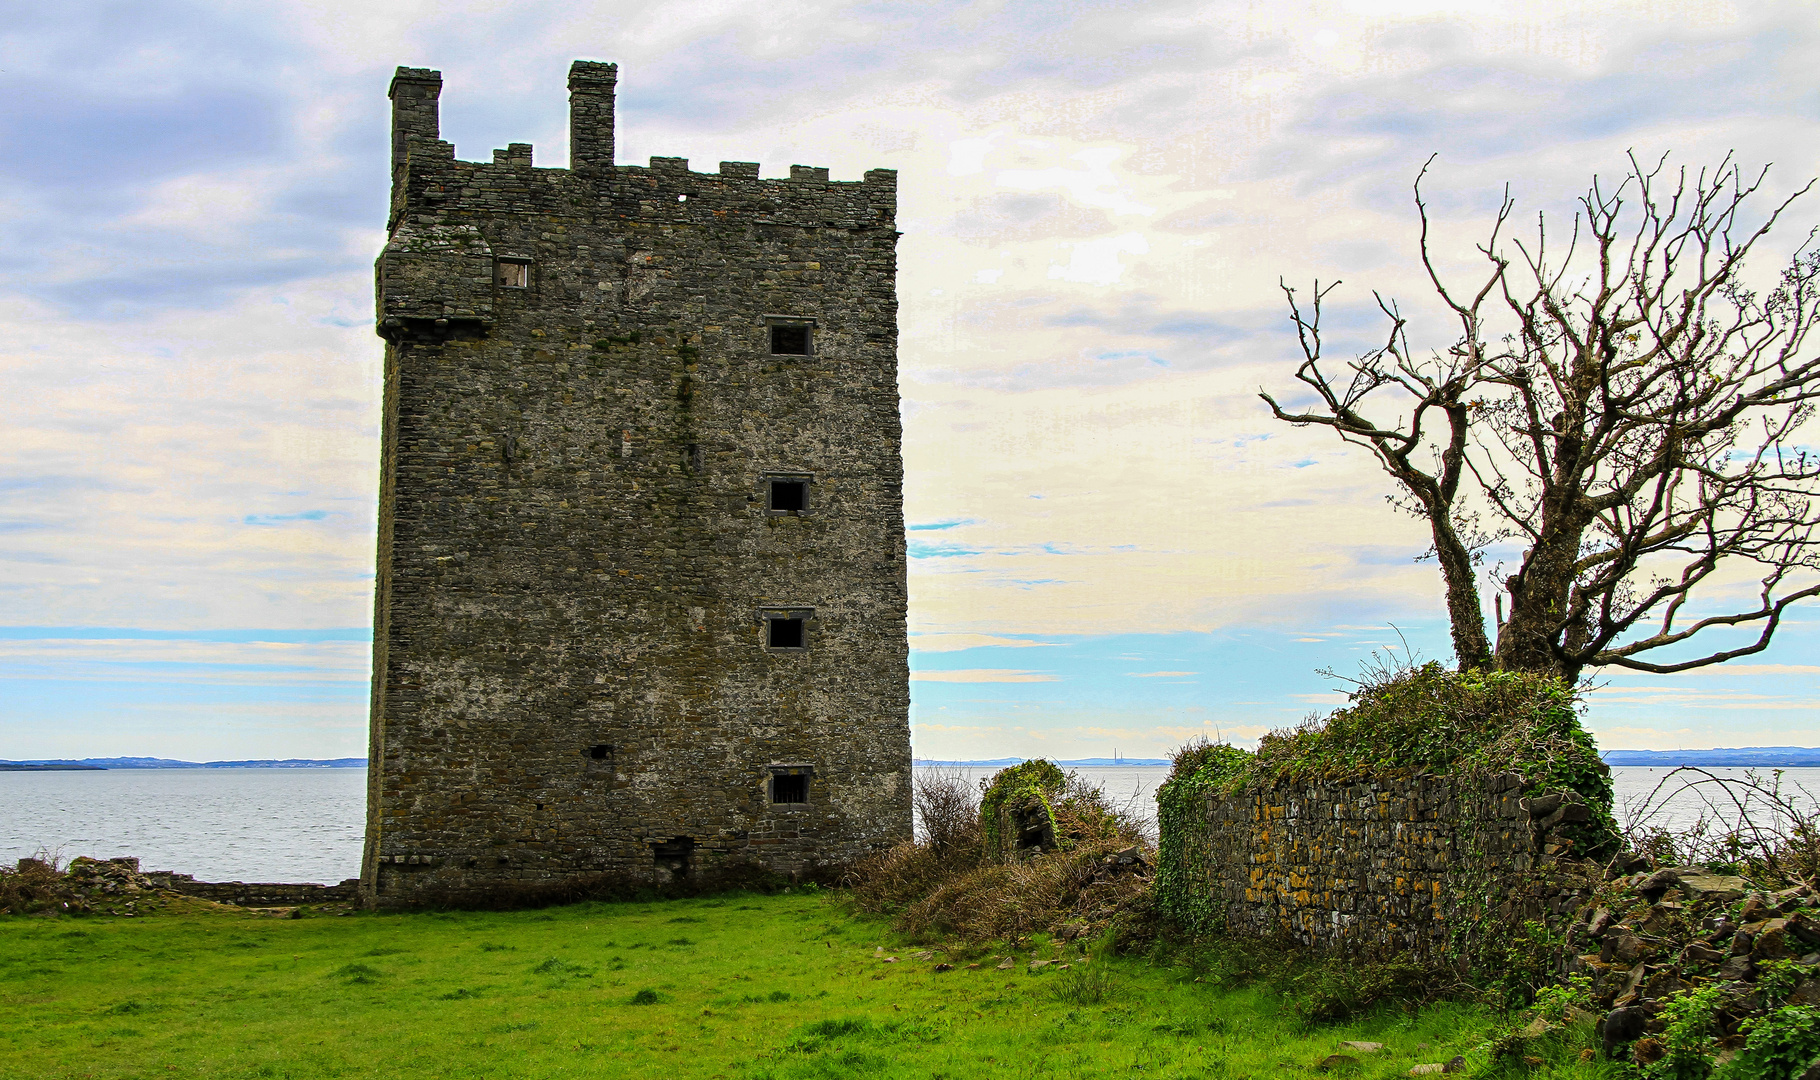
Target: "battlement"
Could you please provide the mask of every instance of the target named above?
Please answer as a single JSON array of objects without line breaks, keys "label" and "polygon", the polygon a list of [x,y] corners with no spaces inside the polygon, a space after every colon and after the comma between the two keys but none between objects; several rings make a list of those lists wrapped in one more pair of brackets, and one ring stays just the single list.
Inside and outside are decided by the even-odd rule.
[{"label": "battlement", "polygon": [[[831,181],[829,168],[792,164],[788,179],[761,179],[759,162],[721,161],[716,173],[691,172],[688,158],[653,156],[645,167],[616,164],[614,160],[617,64],[575,60],[570,69],[570,162],[567,169],[541,168],[536,173],[602,179],[648,175],[657,180],[658,192],[682,203],[713,191],[682,190],[662,181],[752,182],[761,186],[743,189],[793,201],[805,198],[817,203],[816,189],[863,186],[872,194],[866,201],[873,206],[896,210],[896,170],[869,169],[859,181]],[[533,168],[533,146],[524,142],[493,150],[490,163],[456,159],[454,146],[440,139],[439,110],[442,76],[438,70],[398,67],[391,85],[394,170],[404,170],[414,159],[419,170],[445,163],[468,168],[482,167]],[[408,184],[402,172],[395,172],[395,193]]]}]

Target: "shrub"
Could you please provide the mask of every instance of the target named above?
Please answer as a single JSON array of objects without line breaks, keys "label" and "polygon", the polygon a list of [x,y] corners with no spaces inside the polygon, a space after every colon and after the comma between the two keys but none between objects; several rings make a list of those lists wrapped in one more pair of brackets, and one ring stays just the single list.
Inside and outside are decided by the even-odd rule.
[{"label": "shrub", "polygon": [[1706,1080],[1714,1071],[1713,1056],[1717,1049],[1715,1036],[1719,1033],[1716,1013],[1727,997],[1725,987],[1715,985],[1674,994],[1665,1001],[1659,1016],[1665,1026],[1662,1040],[1666,1051],[1662,1057],[1643,1068],[1645,1080]]},{"label": "shrub", "polygon": [[[1109,869],[1106,857],[1115,851],[1144,844],[1144,827],[1136,818],[1112,805],[1099,789],[1041,759],[1004,770],[981,784],[978,803],[959,776],[936,774],[919,777],[913,796],[923,827],[920,839],[899,845],[859,865],[847,879],[853,904],[872,914],[898,914],[900,927],[919,939],[957,937],[977,941],[1014,938],[1071,924],[1076,930],[1098,931],[1147,905],[1147,877]],[[1039,858],[1008,845],[999,852],[988,842],[1002,809],[1015,800],[1037,800],[1053,834],[1053,845]]]},{"label": "shrub", "polygon": [[1328,773],[1358,773],[1395,769],[1488,775],[1512,770],[1522,775],[1529,795],[1568,790],[1578,793],[1593,810],[1593,819],[1572,835],[1581,854],[1599,856],[1615,851],[1619,833],[1610,812],[1613,796],[1610,772],[1578,718],[1574,688],[1551,676],[1519,672],[1451,672],[1432,662],[1361,686],[1347,707],[1293,729],[1266,734],[1240,779],[1306,780]]},{"label": "shrub", "polygon": [[958,775],[937,773],[916,776],[913,788],[913,806],[922,825],[922,838],[896,846],[859,864],[847,878],[850,898],[858,908],[872,914],[895,914],[925,897],[945,883],[979,865],[985,855],[974,788]]},{"label": "shrub", "polygon": [[68,897],[68,891],[64,886],[64,877],[57,855],[40,850],[36,857],[20,859],[14,868],[0,867],[0,915],[30,913],[57,907]]},{"label": "shrub", "polygon": [[1726,1069],[1727,1080],[1796,1080],[1820,1054],[1820,1008],[1809,1006],[1787,1006],[1769,1014],[1746,1022],[1747,1038],[1740,1056]]}]

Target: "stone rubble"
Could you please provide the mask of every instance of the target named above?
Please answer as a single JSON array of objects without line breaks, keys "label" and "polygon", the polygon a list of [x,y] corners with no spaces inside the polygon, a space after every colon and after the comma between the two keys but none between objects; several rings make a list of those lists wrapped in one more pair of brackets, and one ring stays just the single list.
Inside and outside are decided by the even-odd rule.
[{"label": "stone rubble", "polygon": [[[1662,1008],[1667,998],[1681,991],[1714,985],[1725,988],[1725,1003],[1719,1014],[1721,1052],[1734,1052],[1744,1044],[1743,1022],[1777,1005],[1820,1005],[1820,900],[1805,885],[1768,893],[1745,878],[1694,867],[1632,865],[1600,889],[1566,930],[1564,974],[1587,977],[1603,1016],[1597,1025],[1605,1056],[1645,1063],[1664,1054]],[[1788,977],[1788,962],[1794,964],[1795,985],[1783,1002],[1766,1001],[1759,980],[1768,965],[1779,964],[1783,979]]]}]

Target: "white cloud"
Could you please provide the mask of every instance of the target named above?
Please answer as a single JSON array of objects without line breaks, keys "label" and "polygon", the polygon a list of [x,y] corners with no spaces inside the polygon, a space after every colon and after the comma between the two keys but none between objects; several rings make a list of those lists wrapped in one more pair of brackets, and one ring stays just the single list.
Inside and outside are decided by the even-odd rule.
[{"label": "white cloud", "polygon": [[954,633],[944,634],[931,634],[913,633],[909,639],[912,650],[921,653],[949,652],[982,647],[1015,648],[1052,647],[1061,644],[1056,642],[1007,637],[998,635]]},{"label": "white cloud", "polygon": [[911,682],[952,683],[1033,683],[1058,681],[1057,676],[1045,672],[1035,671],[1000,669],[962,669],[941,671],[913,671],[910,675]]},{"label": "white cloud", "polygon": [[1065,243],[1061,246],[1071,249],[1067,265],[1053,264],[1048,269],[1049,278],[1101,286],[1112,285],[1120,280],[1127,268],[1119,259],[1120,254],[1146,254],[1151,250],[1145,235],[1133,232],[1103,239]]}]

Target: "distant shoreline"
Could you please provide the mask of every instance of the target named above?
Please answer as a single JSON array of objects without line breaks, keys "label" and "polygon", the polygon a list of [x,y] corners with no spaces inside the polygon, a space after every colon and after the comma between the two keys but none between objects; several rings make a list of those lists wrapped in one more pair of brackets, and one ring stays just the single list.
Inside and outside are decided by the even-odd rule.
[{"label": "distant shoreline", "polygon": [[305,769],[366,768],[367,758],[305,759],[257,759],[226,761],[197,762],[145,757],[119,757],[115,758],[47,759],[17,761],[0,760],[0,771],[91,771],[185,769]]},{"label": "distant shoreline", "polygon": [[[1820,748],[1798,747],[1748,747],[1699,750],[1609,750],[1602,753],[1603,759],[1609,766],[1667,768],[1687,766],[1713,768],[1795,768],[1820,767]],[[1093,767],[1160,767],[1172,765],[1171,760],[1160,758],[1090,758],[1054,761],[1057,765],[1066,768]],[[918,767],[1002,768],[1018,764],[1027,759],[1009,758],[982,760],[942,760],[917,758],[912,764]]]}]

